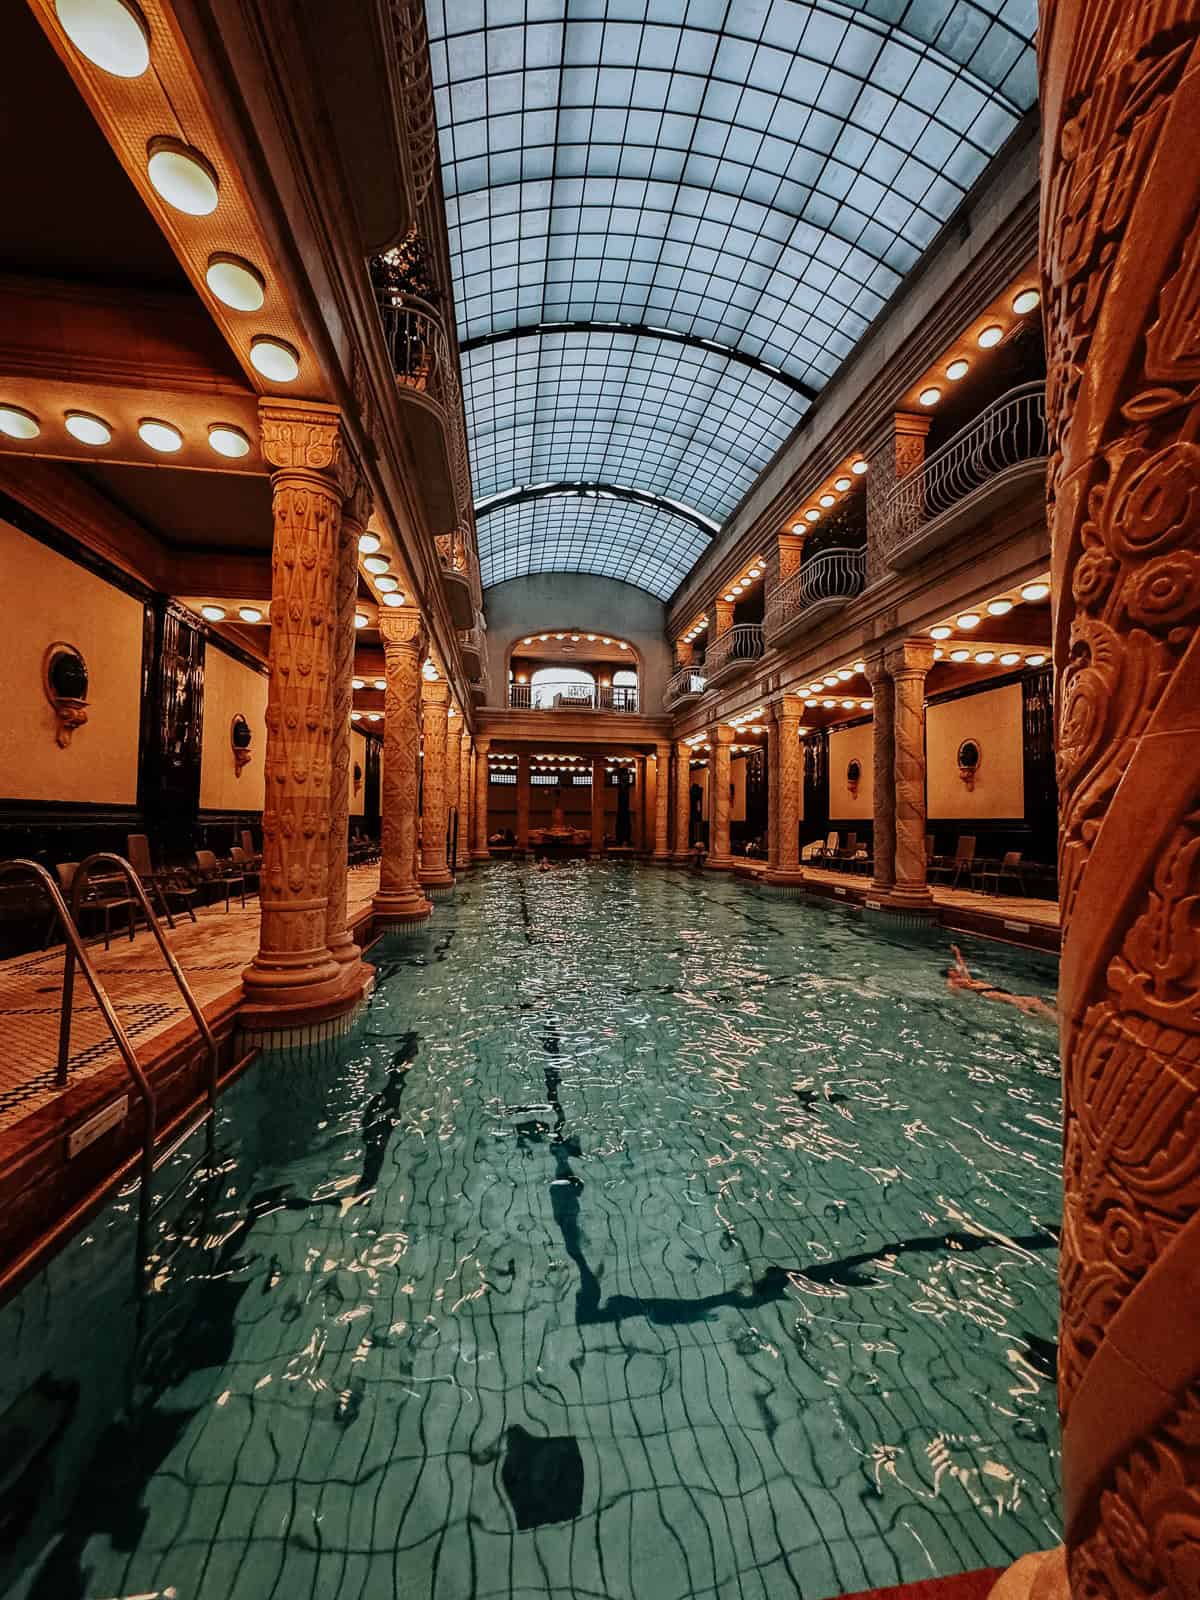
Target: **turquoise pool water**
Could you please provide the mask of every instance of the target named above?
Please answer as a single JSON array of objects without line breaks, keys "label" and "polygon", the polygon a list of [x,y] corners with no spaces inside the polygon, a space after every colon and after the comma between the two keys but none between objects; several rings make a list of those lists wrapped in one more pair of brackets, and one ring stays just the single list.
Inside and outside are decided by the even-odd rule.
[{"label": "turquoise pool water", "polygon": [[[18,1471],[0,1461],[0,1591],[35,1600],[156,1596],[257,1600],[575,1596],[598,1600],[819,1597],[1007,1561],[1058,1539],[1054,1400],[1055,1246],[1060,1209],[1058,1079],[1053,1025],[945,988],[946,944],[884,939],[846,910],[780,901],[724,880],[598,864],[538,873],[507,863],[473,876],[420,939],[375,947],[381,985],[357,1033],[328,1052],[266,1056],[223,1098],[220,1171],[198,1174],[163,1215],[160,1259],[139,1346],[131,1285],[132,1196],[122,1196],[0,1314],[0,1427]],[[1053,968],[999,946],[961,941],[973,968],[1005,988],[1050,996]]]}]

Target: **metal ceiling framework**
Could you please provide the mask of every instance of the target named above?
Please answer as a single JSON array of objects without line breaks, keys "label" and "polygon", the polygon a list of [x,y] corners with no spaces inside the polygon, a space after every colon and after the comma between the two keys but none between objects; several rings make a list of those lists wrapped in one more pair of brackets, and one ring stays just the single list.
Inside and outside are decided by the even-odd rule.
[{"label": "metal ceiling framework", "polygon": [[[1036,0],[426,0],[475,492],[482,502],[518,487],[559,482],[625,485],[722,523],[845,360],[1035,98]],[[484,585],[537,570],[591,571],[625,578],[666,599],[694,563],[706,542],[695,523],[647,504],[577,498],[483,507],[478,534]]]}]

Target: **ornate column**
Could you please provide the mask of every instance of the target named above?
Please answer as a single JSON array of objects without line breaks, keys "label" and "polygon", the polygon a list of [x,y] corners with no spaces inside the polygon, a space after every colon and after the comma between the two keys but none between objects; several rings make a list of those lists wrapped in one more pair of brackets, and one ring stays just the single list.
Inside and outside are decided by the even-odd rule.
[{"label": "ornate column", "polygon": [[776,891],[798,894],[802,892],[803,876],[799,854],[799,819],[802,778],[802,766],[799,734],[804,707],[803,698],[785,694],[773,705],[774,719],[770,736],[773,767],[776,771],[777,830],[775,835],[776,861],[763,880]]},{"label": "ornate column", "polygon": [[[457,852],[460,846],[464,825],[462,813],[462,768],[463,718],[452,706],[447,725],[445,767],[446,779],[447,835],[447,867],[452,876],[457,865]],[[452,843],[449,834],[449,817],[452,810],[456,815],[457,836]]]},{"label": "ornate column", "polygon": [[530,757],[528,753],[518,753],[517,810],[516,841],[518,850],[524,851],[528,849],[531,791],[531,774]]},{"label": "ornate column", "polygon": [[384,648],[386,677],[383,776],[381,800],[381,853],[380,888],[374,900],[374,915],[381,922],[402,927],[424,922],[433,908],[421,891],[416,872],[416,857],[419,756],[419,705],[426,640],[422,618],[415,608],[380,609],[379,628]]},{"label": "ornate column", "polygon": [[691,785],[691,747],[679,740],[674,747],[674,860],[678,863],[685,863],[689,857],[690,793]]},{"label": "ornate column", "polygon": [[898,481],[924,463],[925,443],[932,421],[930,414],[901,413],[897,413],[868,441],[866,450],[869,466],[867,481],[867,586],[887,575],[891,551],[918,526],[923,516],[923,503],[907,502],[902,506],[893,505],[893,492]]},{"label": "ornate column", "polygon": [[714,620],[710,642],[723,635],[733,626],[734,609],[734,603],[718,597],[714,601],[711,609]]},{"label": "ornate column", "polygon": [[329,832],[329,884],[326,914],[326,944],[336,960],[348,966],[361,960],[361,952],[349,933],[347,911],[349,812],[349,773],[351,758],[351,719],[356,631],[355,616],[358,581],[359,541],[372,509],[369,486],[360,469],[345,461],[342,482],[345,490],[337,552],[334,647],[330,686],[331,729],[332,727]]},{"label": "ornate column", "polygon": [[485,862],[491,859],[488,843],[489,827],[489,767],[488,756],[491,741],[489,737],[481,736],[475,742],[475,795],[473,811],[474,834],[471,853],[473,862]]},{"label": "ornate column", "polygon": [[656,781],[654,826],[655,830],[653,861],[661,865],[670,863],[669,830],[670,804],[669,784],[670,780],[670,744],[663,742],[656,745],[655,770]]},{"label": "ornate column", "polygon": [[[768,814],[767,841],[767,876],[778,867],[779,820],[779,731],[776,722],[770,721],[766,752],[767,762]],[[773,717],[773,711],[767,714]]]},{"label": "ornate column", "polygon": [[734,729],[721,723],[710,729],[708,737],[711,746],[710,845],[706,865],[713,870],[730,870],[732,865],[730,850],[730,747],[734,739]]},{"label": "ornate column", "polygon": [[447,724],[450,693],[448,682],[441,678],[423,681],[421,697],[422,713],[423,757],[420,883],[423,891],[432,896],[444,895],[453,889],[454,879],[447,863]]},{"label": "ornate column", "polygon": [[1064,1209],[1060,1251],[1060,1357],[1063,1508],[1071,1592],[1079,1597],[1195,1595],[1200,1559],[1200,945],[1196,912],[1200,890],[1200,299],[1200,15],[1193,0],[1058,0],[1041,11],[1042,237],[1051,457],[1050,477],[1063,946],[1059,989],[1064,1091]]},{"label": "ornate column", "polygon": [[271,622],[263,826],[260,949],[243,975],[247,1001],[241,1023],[249,1032],[298,1025],[314,1012],[361,996],[364,971],[360,964],[335,961],[326,943],[330,850],[332,710],[342,492],[337,476],[341,452],[340,414],[336,408],[311,402],[295,403],[264,399],[260,403],[262,451],[272,470],[273,541]]},{"label": "ornate column", "polygon": [[895,883],[896,804],[894,723],[895,693],[893,681],[886,668],[882,652],[866,660],[866,673],[872,689],[873,715],[873,893],[889,895]]},{"label": "ornate column", "polygon": [[458,846],[455,868],[459,871],[467,871],[471,864],[472,816],[474,789],[472,778],[472,764],[473,756],[470,738],[464,725],[460,724],[462,735],[460,742],[459,798],[460,820],[458,836]]},{"label": "ornate column", "polygon": [[933,644],[924,640],[910,640],[885,652],[885,666],[894,684],[895,883],[886,903],[890,910],[919,916],[933,913],[934,904],[926,879],[926,780],[924,683],[933,660]]},{"label": "ornate column", "polygon": [[600,858],[604,854],[606,757],[594,756],[592,762],[591,807],[591,830],[590,853],[593,858]]}]

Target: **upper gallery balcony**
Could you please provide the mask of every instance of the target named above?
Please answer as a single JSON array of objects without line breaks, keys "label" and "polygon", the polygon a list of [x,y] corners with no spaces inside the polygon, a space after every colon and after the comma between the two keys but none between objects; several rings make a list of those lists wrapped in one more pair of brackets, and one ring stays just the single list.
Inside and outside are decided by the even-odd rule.
[{"label": "upper gallery balcony", "polygon": [[914,470],[896,483],[888,499],[885,514],[889,565],[903,571],[950,541],[957,533],[1033,490],[1042,491],[1049,451],[1043,379],[1022,384],[1000,396]]},{"label": "upper gallery balcony", "polygon": [[556,711],[590,710],[636,714],[639,710],[639,687],[634,685],[589,684],[566,680],[558,683],[548,678],[536,683],[509,683],[508,704],[510,709]]},{"label": "upper gallery balcony", "polygon": [[772,646],[787,639],[817,619],[841,608],[863,590],[866,573],[866,549],[838,547],[824,550],[813,556],[768,596],[765,617],[766,635]]},{"label": "upper gallery balcony", "polygon": [[457,629],[468,630],[474,627],[481,603],[481,589],[476,552],[470,539],[460,528],[450,533],[437,536],[436,543],[442,570],[443,585],[453,622]]},{"label": "upper gallery balcony", "polygon": [[689,664],[678,669],[669,680],[664,695],[664,703],[667,709],[674,709],[680,706],[694,702],[704,694],[707,684],[706,667]]},{"label": "upper gallery balcony", "polygon": [[743,623],[734,625],[713,639],[707,648],[705,666],[706,686],[710,688],[731,678],[754,663],[763,655],[765,647],[764,628],[762,623]]}]

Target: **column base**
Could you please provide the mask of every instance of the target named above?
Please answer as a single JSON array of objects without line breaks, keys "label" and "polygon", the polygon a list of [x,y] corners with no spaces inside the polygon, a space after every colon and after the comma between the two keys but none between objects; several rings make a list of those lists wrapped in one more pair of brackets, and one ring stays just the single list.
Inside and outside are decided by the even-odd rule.
[{"label": "column base", "polygon": [[470,859],[472,865],[482,864],[491,860],[491,856],[490,849],[476,847],[471,850]]},{"label": "column base", "polygon": [[786,896],[803,897],[805,890],[805,880],[802,870],[776,869],[768,869],[759,879],[760,883],[774,893]]},{"label": "column base", "polygon": [[716,871],[731,871],[733,867],[733,859],[731,855],[718,856],[710,854],[705,859],[704,864],[707,870]]},{"label": "column base", "polygon": [[376,923],[389,932],[402,932],[409,928],[422,928],[432,914],[432,904],[415,888],[398,892],[381,891],[376,894],[372,903],[373,916]]},{"label": "column base", "polygon": [[455,887],[455,880],[452,872],[443,867],[426,873],[422,871],[418,875],[421,891],[430,900],[444,898],[453,894]]},{"label": "column base", "polygon": [[375,969],[359,960],[334,967],[334,978],[318,984],[277,986],[273,990],[256,982],[261,970],[253,966],[242,976],[248,995],[238,1013],[237,1029],[247,1043],[268,1048],[312,1043],[350,1031],[361,1005],[373,987]]},{"label": "column base", "polygon": [[665,850],[660,852],[656,850],[650,858],[650,864],[662,866],[671,866],[675,859],[669,851]]},{"label": "column base", "polygon": [[329,950],[335,961],[344,966],[348,966],[361,960],[362,953],[360,948],[355,942],[348,929],[329,941]]}]

